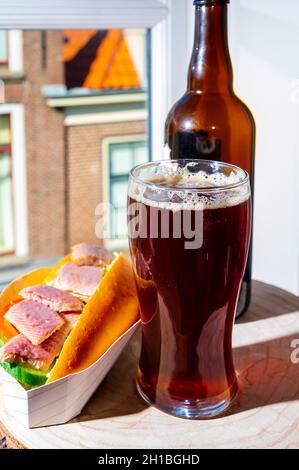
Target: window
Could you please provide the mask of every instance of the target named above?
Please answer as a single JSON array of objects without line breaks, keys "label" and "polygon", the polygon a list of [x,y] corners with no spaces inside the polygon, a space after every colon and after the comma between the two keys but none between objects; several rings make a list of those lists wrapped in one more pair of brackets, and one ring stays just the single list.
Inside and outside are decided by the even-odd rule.
[{"label": "window", "polygon": [[8,64],[8,35],[7,31],[2,30],[1,32],[0,30],[0,66],[7,66]]},{"label": "window", "polygon": [[129,173],[132,167],[145,162],[148,161],[148,147],[146,141],[136,141],[134,142],[111,143],[109,146],[109,163],[110,185],[110,202],[113,206],[113,213],[111,214],[110,227],[110,237],[113,239],[124,239],[127,235],[126,210],[127,200],[127,189]]},{"label": "window", "polygon": [[11,153],[11,140],[10,117],[9,115],[1,115],[0,118],[0,255],[14,250],[14,235],[13,212],[12,187],[12,176]]},{"label": "window", "polygon": [[[147,144],[157,157],[162,155],[160,144],[164,140],[154,131],[155,139],[146,133],[154,127],[163,133],[163,123],[167,111],[166,94],[159,93],[164,79],[164,69],[168,71],[167,52],[160,46],[167,43],[163,40],[169,0],[121,0],[79,1],[75,4],[69,0],[60,1],[58,10],[47,0],[44,6],[33,10],[39,14],[32,23],[33,11],[21,0],[20,8],[12,9],[4,21],[0,17],[1,43],[7,55],[8,65],[0,68],[0,78],[10,83],[5,88],[5,100],[0,105],[0,114],[10,114],[12,134],[12,171],[14,254],[25,260],[60,257],[72,245],[81,241],[97,242],[95,209],[99,203],[112,201],[117,207],[118,215],[109,225],[113,239],[125,235],[126,225],[124,214],[126,198],[117,199],[117,192],[125,176],[140,157],[130,157],[133,162],[118,162],[125,168],[110,168],[110,154],[128,152],[113,145],[131,142],[137,155],[144,154],[144,159],[148,160]],[[109,139],[113,144],[103,155],[103,142]],[[9,256],[0,260],[9,266],[13,259]],[[31,85],[27,93],[22,93],[27,80]],[[55,231],[46,231],[48,225],[55,225]],[[152,43],[159,54],[151,54]],[[161,104],[163,114],[153,103]],[[154,114],[156,119],[150,126],[149,121]],[[155,99],[148,95],[155,89]],[[22,139],[18,130],[23,125]],[[32,101],[38,104],[32,108]]]},{"label": "window", "polygon": [[[60,257],[73,245],[83,241],[97,244],[95,209],[102,201],[104,183],[106,188],[105,201],[110,201],[110,194],[118,208],[120,220],[125,221],[120,212],[126,208],[117,198],[116,189],[132,166],[142,153],[147,157],[148,103],[148,76],[149,38],[147,28],[131,28],[127,29],[76,30],[70,29],[45,31],[27,30],[22,32],[23,71],[17,74],[11,67],[14,49],[12,41],[17,32],[8,30],[9,46],[9,70],[0,70],[5,85],[5,102],[0,103],[0,115],[10,115],[11,121],[11,159],[13,179],[5,182],[5,200],[10,187],[14,196],[8,206],[1,193],[1,214],[5,210],[6,226],[10,225],[14,235],[6,238],[2,232],[1,253],[8,253],[8,247],[13,246],[14,255],[27,261]],[[134,157],[124,149],[113,148],[113,155],[118,152],[126,158],[124,168],[117,168],[114,162],[112,172],[114,185],[110,192],[109,181],[109,153],[107,148],[104,172],[103,168],[102,143],[106,137],[117,136],[115,143],[128,142],[127,136],[133,137]],[[113,230],[115,238],[126,232],[116,227],[122,224],[114,220]],[[1,265],[15,263],[15,258],[2,256]],[[23,122],[23,137],[21,140],[19,129]],[[48,225],[55,226],[55,230],[47,231]],[[115,155],[112,161],[122,163]],[[28,93],[23,91],[30,81]],[[100,185],[101,176],[107,181]],[[142,142],[137,149],[137,140]],[[32,54],[33,49],[38,53]]]}]

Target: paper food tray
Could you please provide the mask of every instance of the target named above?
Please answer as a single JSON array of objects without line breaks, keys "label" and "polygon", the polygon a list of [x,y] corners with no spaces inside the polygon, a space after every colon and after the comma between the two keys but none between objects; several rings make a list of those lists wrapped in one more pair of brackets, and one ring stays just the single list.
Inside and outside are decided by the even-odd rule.
[{"label": "paper food tray", "polygon": [[3,396],[1,402],[5,412],[12,415],[22,424],[30,428],[61,424],[65,423],[78,415],[91,397],[113,365],[123,350],[138,327],[140,322],[137,322],[113,343],[107,351],[92,365],[83,371],[62,378],[58,380],[31,390],[27,391],[11,376],[0,366],[0,394]]}]

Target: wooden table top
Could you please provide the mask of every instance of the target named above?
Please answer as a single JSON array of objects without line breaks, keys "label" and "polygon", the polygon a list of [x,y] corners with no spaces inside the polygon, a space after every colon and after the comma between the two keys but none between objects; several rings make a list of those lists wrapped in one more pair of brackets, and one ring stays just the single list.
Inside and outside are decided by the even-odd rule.
[{"label": "wooden table top", "polygon": [[132,340],[104,381],[87,405],[79,417],[64,425],[37,429],[27,429],[18,424],[12,417],[3,413],[0,405],[0,439],[5,435],[10,447],[47,448],[178,448],[184,449],[201,448],[299,448],[299,365],[291,361],[292,341],[299,338],[299,298],[280,289],[258,282],[254,282],[253,298],[250,310],[234,327],[234,351],[236,367],[239,373],[241,392],[231,411],[224,416],[212,420],[198,421],[188,421],[172,417],[146,405],[136,391],[134,381],[134,372],[138,359],[140,342],[138,333]]}]

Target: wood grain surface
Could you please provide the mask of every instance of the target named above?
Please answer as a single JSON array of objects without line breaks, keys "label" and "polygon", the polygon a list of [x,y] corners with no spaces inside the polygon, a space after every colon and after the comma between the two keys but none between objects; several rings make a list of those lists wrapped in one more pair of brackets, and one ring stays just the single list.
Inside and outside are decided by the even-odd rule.
[{"label": "wood grain surface", "polygon": [[26,429],[21,426],[0,407],[0,437],[7,436],[10,447],[49,448],[179,448],[185,449],[198,448],[299,448],[299,364],[292,363],[291,358],[292,349],[291,342],[295,339],[299,339],[299,298],[275,287],[255,282],[252,302],[250,310],[234,327],[234,349],[235,363],[239,374],[240,392],[239,396],[229,413],[213,420],[197,421],[190,421],[174,418],[146,405],[135,390],[134,373],[138,359],[140,343],[139,334],[136,334],[111,371],[78,418],[64,425],[38,429]]}]

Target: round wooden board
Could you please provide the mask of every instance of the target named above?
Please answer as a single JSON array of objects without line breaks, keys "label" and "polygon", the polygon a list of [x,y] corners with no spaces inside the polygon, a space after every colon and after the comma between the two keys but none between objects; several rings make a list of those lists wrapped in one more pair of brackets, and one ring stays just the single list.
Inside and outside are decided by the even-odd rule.
[{"label": "round wooden board", "polygon": [[134,381],[134,371],[137,363],[139,351],[139,333],[134,337],[104,381],[87,405],[79,417],[64,425],[37,429],[27,429],[18,424],[12,417],[0,410],[0,416],[6,435],[10,436],[9,443],[12,447],[45,448],[180,448],[184,449],[199,448],[299,448],[299,364],[293,364],[291,360],[291,341],[299,337],[299,298],[275,287],[255,282],[251,308],[244,318],[238,321],[234,330],[234,350],[236,367],[239,373],[241,392],[231,411],[220,418],[203,421],[190,421],[174,418],[151,407],[147,407],[136,392]]}]

